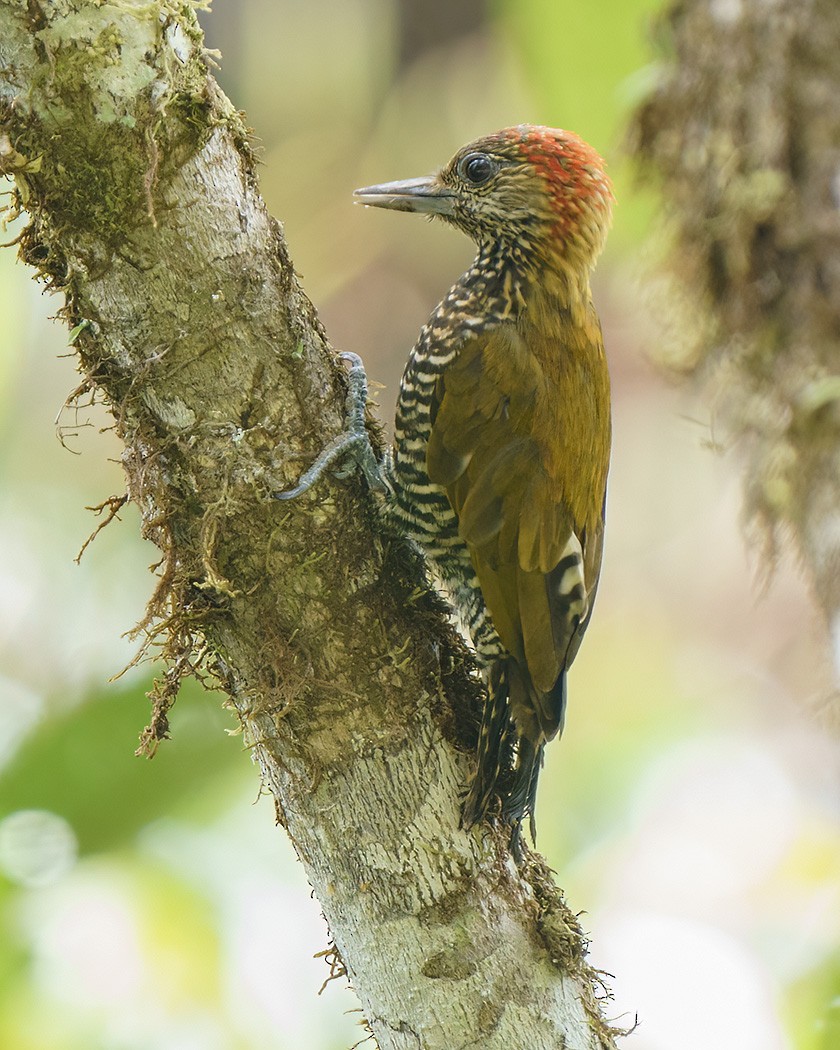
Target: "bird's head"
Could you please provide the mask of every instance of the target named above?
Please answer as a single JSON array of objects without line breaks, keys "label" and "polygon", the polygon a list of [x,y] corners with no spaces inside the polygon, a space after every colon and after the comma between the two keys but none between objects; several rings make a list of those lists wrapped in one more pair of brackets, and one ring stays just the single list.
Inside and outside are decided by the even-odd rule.
[{"label": "bird's head", "polygon": [[437,216],[461,229],[483,247],[497,246],[529,270],[553,264],[560,269],[590,269],[602,249],[610,219],[613,194],[600,157],[593,148],[571,132],[541,126],[523,125],[505,129],[465,145],[436,175],[356,189],[356,200],[366,205]]}]

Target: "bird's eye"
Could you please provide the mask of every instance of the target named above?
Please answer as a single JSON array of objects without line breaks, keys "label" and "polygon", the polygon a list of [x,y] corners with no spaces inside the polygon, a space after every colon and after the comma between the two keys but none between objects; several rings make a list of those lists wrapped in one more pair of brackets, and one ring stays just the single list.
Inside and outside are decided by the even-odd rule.
[{"label": "bird's eye", "polygon": [[489,156],[482,153],[471,153],[464,157],[459,164],[459,175],[474,185],[479,185],[488,181],[498,170],[498,164]]}]

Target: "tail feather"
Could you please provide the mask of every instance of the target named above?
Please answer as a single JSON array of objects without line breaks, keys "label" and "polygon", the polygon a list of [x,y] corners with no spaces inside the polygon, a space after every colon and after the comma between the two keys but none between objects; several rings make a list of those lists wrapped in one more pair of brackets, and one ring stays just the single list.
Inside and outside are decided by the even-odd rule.
[{"label": "tail feather", "polygon": [[499,779],[509,766],[513,742],[513,729],[510,719],[507,661],[499,661],[491,668],[488,685],[489,697],[484,707],[477,750],[477,768],[463,804],[461,821],[463,826],[470,827],[488,817],[495,796],[499,794]]},{"label": "tail feather", "polygon": [[520,835],[522,822],[528,817],[531,837],[536,842],[535,801],[545,742],[562,730],[566,703],[565,672],[561,674],[551,693],[535,697],[533,684],[511,657],[495,662],[490,671],[488,685],[489,696],[483,712],[477,751],[477,769],[466,795],[462,810],[462,826],[468,827],[499,814],[511,827],[510,847],[515,856],[520,857]]},{"label": "tail feather", "polygon": [[509,790],[502,804],[502,816],[512,826],[511,847],[514,853],[518,853],[518,843],[521,824],[527,814],[529,818],[529,828],[532,840],[536,843],[535,805],[537,786],[543,759],[544,743],[535,745],[524,736],[519,736],[517,743],[517,758]]}]

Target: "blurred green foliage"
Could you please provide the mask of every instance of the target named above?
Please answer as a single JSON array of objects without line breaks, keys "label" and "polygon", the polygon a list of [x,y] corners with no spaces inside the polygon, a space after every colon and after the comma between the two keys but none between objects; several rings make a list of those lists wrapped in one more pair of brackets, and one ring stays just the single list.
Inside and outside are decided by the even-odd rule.
[{"label": "blurred green foliage", "polygon": [[840,950],[829,956],[821,965],[809,971],[798,981],[792,984],[787,997],[787,1013],[791,1030],[797,1033],[797,1050],[836,1050],[840,1045]]},{"label": "blurred green foliage", "polygon": [[152,684],[148,680],[130,689],[111,687],[92,693],[83,704],[44,720],[25,741],[0,775],[0,819],[17,809],[40,808],[59,814],[76,830],[80,855],[126,848],[149,821],[168,811],[201,821],[211,818],[250,773],[235,742],[224,733],[235,726],[232,717],[221,711],[219,694],[207,693],[195,682],[185,682],[172,716],[172,740],[163,743],[153,761],[135,757],[139,734],[149,717],[149,703],[145,694]]},{"label": "blurred green foliage", "polygon": [[662,9],[659,0],[597,0],[589,4],[556,3],[551,0],[495,0],[502,25],[514,35],[529,81],[547,121],[562,127],[585,130],[586,137],[603,150],[615,149],[622,141],[626,120],[638,98],[638,85],[651,58],[648,30],[650,19]]},{"label": "blurred green foliage", "polygon": [[662,6],[660,0],[598,0],[589,4],[558,3],[551,0],[494,0],[501,26],[515,41],[540,113],[540,122],[579,131],[607,157],[618,203],[614,230],[609,241],[608,252],[631,250],[650,229],[657,205],[652,193],[641,188],[627,155],[627,120],[656,75],[649,40],[649,27]]}]

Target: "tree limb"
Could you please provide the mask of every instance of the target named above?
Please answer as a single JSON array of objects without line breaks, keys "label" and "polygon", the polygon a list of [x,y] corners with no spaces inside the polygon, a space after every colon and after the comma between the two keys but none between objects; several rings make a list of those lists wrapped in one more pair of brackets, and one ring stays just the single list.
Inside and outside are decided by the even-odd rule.
[{"label": "tree limb", "polygon": [[167,660],[149,733],[150,750],[167,731],[166,713],[184,673],[211,671],[227,692],[318,899],[380,1048],[612,1047],[614,1033],[603,1020],[583,935],[537,855],[518,870],[507,855],[505,831],[458,829],[458,797],[467,779],[480,693],[467,656],[436,597],[424,586],[420,561],[403,543],[381,537],[371,503],[358,485],[328,481],[289,507],[272,500],[340,429],[345,384],[314,310],[297,282],[280,227],[267,213],[257,189],[253,158],[242,121],[209,75],[191,3],[169,1],[95,3],[0,0],[0,170],[16,180],[16,204],[29,214],[20,254],[64,300],[85,389],[97,388],[111,407],[122,439],[129,495],[141,510],[143,532],[164,554],[160,578],[143,627]]}]

